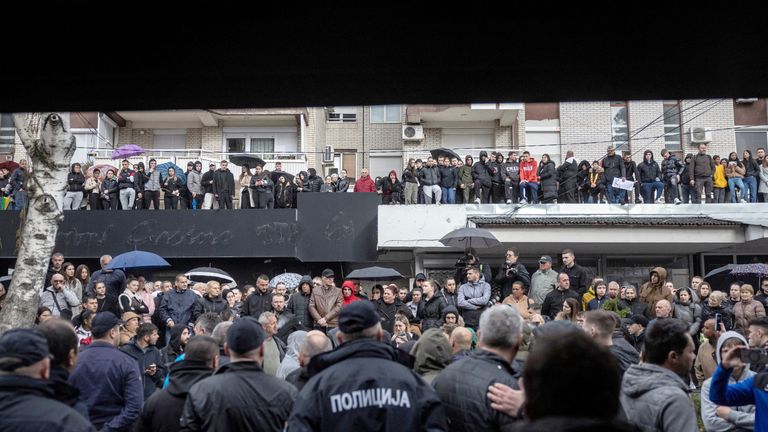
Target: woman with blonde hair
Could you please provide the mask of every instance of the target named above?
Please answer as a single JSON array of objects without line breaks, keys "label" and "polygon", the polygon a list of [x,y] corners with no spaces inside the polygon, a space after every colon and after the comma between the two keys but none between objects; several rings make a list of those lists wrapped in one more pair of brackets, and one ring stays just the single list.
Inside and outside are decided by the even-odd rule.
[{"label": "woman with blonde hair", "polygon": [[397,348],[404,343],[410,340],[416,339],[415,335],[410,332],[410,323],[407,317],[399,313],[397,313],[395,317],[394,324],[394,329],[393,334],[391,340],[392,345]]}]

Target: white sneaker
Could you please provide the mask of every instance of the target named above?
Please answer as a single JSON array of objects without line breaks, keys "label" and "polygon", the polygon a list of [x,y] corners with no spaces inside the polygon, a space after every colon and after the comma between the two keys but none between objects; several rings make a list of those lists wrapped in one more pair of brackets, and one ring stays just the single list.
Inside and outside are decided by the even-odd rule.
[{"label": "white sneaker", "polygon": [[526,199],[521,199],[520,202],[521,206],[522,205],[528,204],[527,203]]},{"label": "white sneaker", "polygon": [[506,201],[507,204],[511,204],[513,202],[509,199],[507,200]]},{"label": "white sneaker", "polygon": [[740,202],[742,203],[746,203],[748,202],[744,199],[741,199]]},{"label": "white sneaker", "polygon": [[481,200],[480,198],[476,198],[475,201],[476,204],[481,204]]},{"label": "white sneaker", "polygon": [[679,205],[677,204],[681,204],[681,200],[679,198],[675,198],[674,200],[674,204]]},{"label": "white sneaker", "polygon": [[659,197],[655,202],[658,204],[662,204],[664,203],[664,199],[663,197]]}]

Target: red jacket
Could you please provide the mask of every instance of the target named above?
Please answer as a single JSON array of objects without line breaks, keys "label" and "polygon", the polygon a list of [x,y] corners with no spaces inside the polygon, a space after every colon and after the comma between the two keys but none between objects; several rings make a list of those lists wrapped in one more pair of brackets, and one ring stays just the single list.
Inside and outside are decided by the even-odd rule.
[{"label": "red jacket", "polygon": [[357,180],[354,187],[354,192],[376,192],[376,186],[374,180],[369,176],[364,179],[362,177]]},{"label": "red jacket", "polygon": [[536,161],[531,159],[527,162],[519,162],[520,176],[520,180],[523,181],[534,182],[538,182],[537,177],[537,165]]}]

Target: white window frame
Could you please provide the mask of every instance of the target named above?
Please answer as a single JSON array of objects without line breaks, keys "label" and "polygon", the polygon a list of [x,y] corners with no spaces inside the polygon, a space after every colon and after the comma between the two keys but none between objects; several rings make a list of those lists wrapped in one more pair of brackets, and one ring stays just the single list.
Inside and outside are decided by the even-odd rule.
[{"label": "white window frame", "polygon": [[[629,133],[630,122],[629,119],[629,104],[625,101],[613,101],[610,103],[611,113],[611,135],[613,144],[617,151],[622,151],[624,150],[629,151],[631,147],[630,142],[631,141]],[[614,108],[620,108],[624,107],[626,114],[626,125],[619,125],[614,122],[615,115]],[[620,140],[617,139],[617,135],[621,135],[621,130],[625,130],[625,134],[627,138],[626,141]],[[619,107],[618,104],[622,104],[624,106]]]},{"label": "white window frame", "polygon": [[326,118],[328,123],[352,123],[357,122],[358,107],[354,106],[338,106],[336,107],[327,107],[328,109]]},{"label": "white window frame", "polygon": [[[255,132],[225,132],[223,139],[223,152],[227,154],[235,154],[239,153],[248,154],[271,154],[275,153],[274,149],[277,143],[277,135],[273,133]],[[252,152],[250,149],[251,139],[272,139],[272,143],[273,150],[265,152]],[[245,148],[243,152],[230,152],[229,150],[227,140],[230,139],[245,139]]]},{"label": "white window frame", "polygon": [[[13,125],[13,119],[14,118],[10,117],[12,126],[4,127],[0,127],[0,135],[6,137],[10,138],[10,143],[4,144],[0,144],[0,148],[7,145],[9,153],[13,151],[15,144],[15,128]],[[7,115],[12,116],[9,112]],[[2,114],[5,115],[5,113]]]},{"label": "white window frame", "polygon": [[[375,106],[370,106],[369,119],[371,124],[392,124],[401,123],[402,113],[402,105],[377,105]],[[375,109],[383,109],[383,121],[374,121],[373,114]],[[397,120],[387,120],[390,110],[394,109],[394,107],[397,107]]]},{"label": "white window frame", "polygon": [[[674,101],[677,111],[678,123],[666,123],[667,118],[666,113],[667,108],[664,107],[671,105],[673,101],[664,101],[662,107],[663,110],[662,115],[664,123],[663,125],[664,131],[664,144],[667,149],[671,151],[682,151],[683,149],[682,124],[681,126],[682,118],[682,113],[680,101]],[[668,140],[668,137],[674,137],[678,138],[674,141]],[[670,132],[666,132],[669,128]]]}]

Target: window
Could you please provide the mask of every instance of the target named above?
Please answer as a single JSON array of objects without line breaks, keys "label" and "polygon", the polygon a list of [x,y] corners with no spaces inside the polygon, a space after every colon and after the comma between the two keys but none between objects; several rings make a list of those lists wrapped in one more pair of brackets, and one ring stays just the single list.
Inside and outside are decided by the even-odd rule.
[{"label": "window", "polygon": [[628,117],[628,110],[627,103],[622,101],[611,102],[611,115],[612,137],[613,144],[617,151],[629,150]]},{"label": "window", "polygon": [[275,142],[275,138],[250,138],[250,152],[255,153],[269,153],[274,152]]},{"label": "window", "polygon": [[0,114],[0,152],[6,153],[10,153],[14,146],[15,130],[13,121],[12,114]]},{"label": "window", "polygon": [[271,137],[228,137],[226,140],[227,153],[273,153],[275,150],[275,138]]},{"label": "window", "polygon": [[245,153],[245,144],[246,138],[226,138],[227,146],[227,153]]},{"label": "window", "polygon": [[682,151],[682,139],[680,119],[680,105],[679,101],[665,101],[663,105],[664,127],[665,148],[671,151]]},{"label": "window", "polygon": [[357,122],[357,107],[327,107],[327,118],[328,122]]},{"label": "window", "polygon": [[370,109],[371,123],[400,123],[401,121],[400,105],[380,105],[378,106],[371,106]]}]

